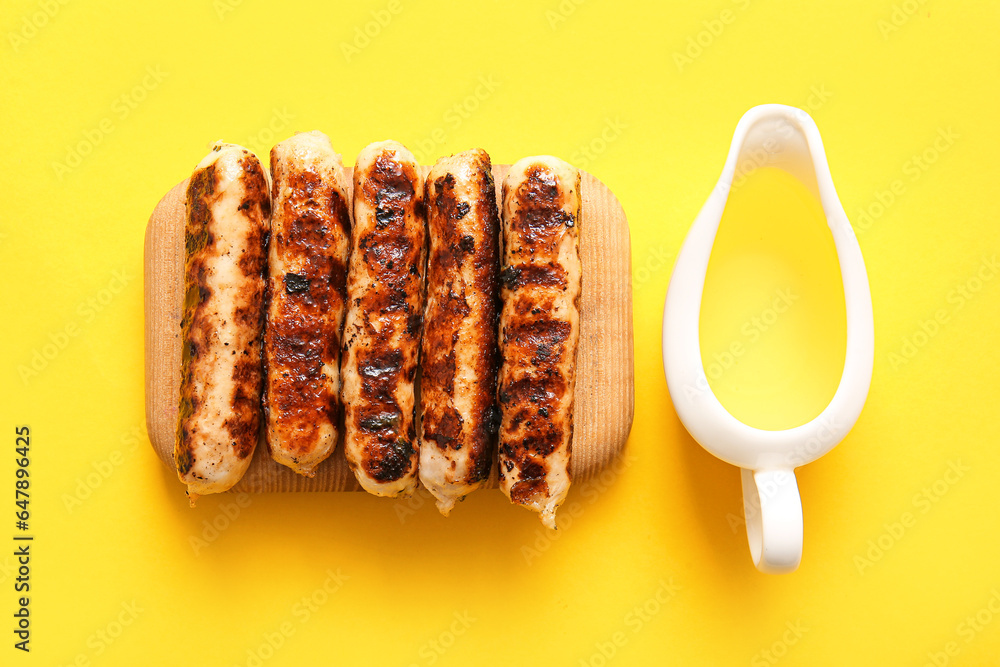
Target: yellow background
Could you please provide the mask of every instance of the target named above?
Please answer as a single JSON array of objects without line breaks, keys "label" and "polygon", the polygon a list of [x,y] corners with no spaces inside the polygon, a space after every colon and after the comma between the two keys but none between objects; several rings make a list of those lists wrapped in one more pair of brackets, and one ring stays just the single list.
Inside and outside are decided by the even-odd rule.
[{"label": "yellow background", "polygon": [[[2,428],[0,538],[0,663],[49,665],[548,664],[876,665],[995,664],[1000,654],[1000,431],[998,412],[1000,278],[974,280],[998,251],[996,167],[1000,4],[904,0],[809,3],[756,0],[656,3],[578,1],[449,3],[421,0],[302,4],[231,0],[158,3],[15,0],[0,9],[0,179],[7,193],[0,218],[0,261],[6,317],[0,335]],[[369,141],[396,137],[428,160],[473,146],[484,146],[498,164],[536,153],[559,154],[600,177],[620,198],[632,227],[636,413],[627,456],[617,473],[572,491],[556,535],[494,492],[475,493],[446,521],[432,509],[355,494],[204,498],[192,512],[174,475],[155,458],[143,433],[142,244],[146,219],[162,193],[188,174],[215,139],[239,142],[264,155],[274,139],[317,127],[330,135],[348,164]],[[743,532],[738,470],[711,457],[689,438],[672,411],[660,363],[661,307],[673,261],[688,227],[719,176],[736,122],[747,108],[768,101],[809,108],[822,132],[835,182],[868,264],[876,321],[876,358],[870,397],[857,427],[839,447],[798,473],[805,518],[805,558],[796,574],[774,577],[754,571]],[[32,652],[13,649],[14,427],[24,423],[32,432]]]}]

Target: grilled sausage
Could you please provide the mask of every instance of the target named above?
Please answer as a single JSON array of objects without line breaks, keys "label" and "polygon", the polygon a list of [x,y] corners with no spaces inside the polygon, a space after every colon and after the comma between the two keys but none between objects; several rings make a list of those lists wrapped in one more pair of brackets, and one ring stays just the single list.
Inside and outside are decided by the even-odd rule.
[{"label": "grilled sausage", "polygon": [[273,209],[269,261],[269,301],[265,339],[266,384],[265,409],[268,448],[274,460],[303,475],[313,477],[316,467],[336,449],[339,412],[339,360],[346,296],[346,271],[350,245],[350,203],[347,178],[340,159],[326,135],[317,131],[298,134],[274,146],[271,151]]},{"label": "grilled sausage", "polygon": [[411,153],[397,142],[388,141],[371,144],[358,155],[354,176],[354,221],[348,279],[348,310],[345,321],[342,366],[342,398],[345,414],[345,456],[363,489],[373,494],[383,496],[411,495],[416,485],[419,450],[414,417],[414,381],[417,368],[422,317],[425,226],[422,171]]},{"label": "grilled sausage", "polygon": [[498,390],[502,416],[499,438],[500,487],[512,502],[538,512],[544,525],[555,529],[555,511],[565,498],[569,488],[577,346],[579,338],[579,299],[581,291],[581,266],[579,240],[581,204],[579,171],[557,158],[544,156],[524,158],[512,166],[503,184],[503,269],[501,276],[503,303],[500,324],[500,346],[502,361]]},{"label": "grilled sausage", "polygon": [[199,495],[225,491],[238,482],[248,467],[259,436],[262,381],[261,354],[267,240],[270,205],[268,177],[256,156],[240,146],[218,143],[194,170],[187,193],[186,208],[185,300],[181,326],[182,362],[175,463],[180,480],[189,486],[187,492],[192,506]]},{"label": "grilled sausage", "polygon": [[489,156],[484,150],[476,149],[438,160],[426,178],[425,189],[429,243],[426,304],[422,347],[420,481],[436,497],[438,510],[447,517],[456,502],[481,485],[489,475],[493,459],[493,444],[497,425],[496,382],[498,359],[496,347],[499,286],[498,212]]}]

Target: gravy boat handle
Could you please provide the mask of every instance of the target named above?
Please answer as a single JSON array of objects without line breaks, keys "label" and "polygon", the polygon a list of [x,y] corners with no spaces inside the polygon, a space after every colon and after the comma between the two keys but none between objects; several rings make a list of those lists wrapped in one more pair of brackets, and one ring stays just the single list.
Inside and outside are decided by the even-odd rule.
[{"label": "gravy boat handle", "polygon": [[741,474],[747,535],[752,558],[755,565],[761,572],[773,574],[789,573],[797,568],[801,559],[803,543],[803,522],[801,501],[794,472],[782,469],[754,471],[741,467]]}]

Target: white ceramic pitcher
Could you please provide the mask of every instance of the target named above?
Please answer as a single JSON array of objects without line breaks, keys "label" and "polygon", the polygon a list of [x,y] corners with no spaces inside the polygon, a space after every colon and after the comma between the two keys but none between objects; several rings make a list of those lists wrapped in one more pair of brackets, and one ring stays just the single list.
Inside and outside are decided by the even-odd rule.
[{"label": "white ceramic pitcher", "polygon": [[[842,440],[858,420],[868,393],[873,368],[874,332],[871,296],[864,261],[855,235],[835,191],[819,132],[809,114],[794,107],[772,104],[751,108],[739,121],[720,180],[690,228],[673,270],[665,302],[663,328],[663,359],[669,391],[677,413],[692,437],[712,454],[742,469],[744,505],[749,545],[754,564],[763,572],[778,573],[795,571],[801,559],[803,534],[802,507],[793,469],[819,458]],[[701,300],[711,252],[732,184],[753,170],[765,166],[781,168],[798,178],[821,204],[836,247],[845,295],[847,337],[845,365],[835,396],[821,414],[808,423],[785,430],[773,431],[754,428],[734,418],[721,404],[710,388],[702,363],[699,334]]]}]

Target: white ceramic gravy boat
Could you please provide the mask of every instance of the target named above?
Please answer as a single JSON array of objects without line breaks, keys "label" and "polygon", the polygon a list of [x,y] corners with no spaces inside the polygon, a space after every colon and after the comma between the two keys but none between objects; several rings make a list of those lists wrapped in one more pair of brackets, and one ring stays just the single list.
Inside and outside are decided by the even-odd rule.
[{"label": "white ceramic gravy boat", "polygon": [[[864,261],[855,235],[835,191],[817,126],[807,113],[794,107],[772,104],[752,108],[739,120],[721,178],[691,227],[674,266],[665,302],[663,328],[663,360],[669,391],[678,416],[693,438],[712,454],[742,469],[744,505],[749,545],[754,564],[763,572],[778,573],[794,571],[801,561],[803,533],[802,507],[793,469],[819,458],[840,442],[854,426],[866,401],[872,374],[874,350],[874,327],[870,290]],[[753,170],[765,166],[781,168],[798,178],[821,203],[837,252],[844,289],[846,313],[846,359],[840,383],[830,404],[813,421],[787,430],[771,431],[751,427],[733,417],[721,404],[710,388],[702,362],[699,338],[699,321],[702,295],[711,252],[732,184]]]}]

